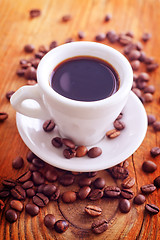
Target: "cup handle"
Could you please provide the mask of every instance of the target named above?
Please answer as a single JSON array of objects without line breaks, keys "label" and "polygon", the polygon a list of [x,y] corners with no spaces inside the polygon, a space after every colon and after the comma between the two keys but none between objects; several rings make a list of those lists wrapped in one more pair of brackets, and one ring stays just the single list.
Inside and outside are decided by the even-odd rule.
[{"label": "cup handle", "polygon": [[[11,104],[16,111],[20,113],[29,117],[42,119],[44,120],[48,119],[49,115],[49,113],[46,108],[43,102],[41,92],[39,87],[37,83],[36,85],[32,86],[24,86],[20,88],[11,96],[10,100]],[[29,101],[27,104],[27,101],[25,103],[24,101],[29,99],[36,101],[36,105],[35,102],[34,102]]]}]

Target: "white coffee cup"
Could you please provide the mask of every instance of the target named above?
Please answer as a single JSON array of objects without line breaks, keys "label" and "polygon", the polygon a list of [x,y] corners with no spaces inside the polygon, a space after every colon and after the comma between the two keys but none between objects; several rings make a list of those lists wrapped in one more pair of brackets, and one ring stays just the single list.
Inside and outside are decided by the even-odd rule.
[{"label": "white coffee cup", "polygon": [[[61,136],[71,139],[78,145],[92,145],[100,141],[105,135],[107,131],[111,128],[112,124],[122,110],[126,103],[132,86],[133,78],[133,74],[132,69],[127,59],[118,51],[106,45],[100,43],[83,41],[84,42],[75,42],[62,45],[52,50],[45,55],[40,62],[37,71],[37,84],[33,86],[24,86],[17,90],[12,96],[10,100],[13,107],[20,113],[29,117],[42,119],[44,120],[53,119],[58,127],[59,132]],[[65,97],[59,94],[51,88],[50,84],[51,74],[56,66],[64,60],[76,56],[91,56],[99,58],[106,61],[111,64],[118,74],[120,79],[120,85],[118,91],[109,97],[102,100],[88,102],[73,100]],[[28,99],[32,99],[37,104],[32,104]]]}]

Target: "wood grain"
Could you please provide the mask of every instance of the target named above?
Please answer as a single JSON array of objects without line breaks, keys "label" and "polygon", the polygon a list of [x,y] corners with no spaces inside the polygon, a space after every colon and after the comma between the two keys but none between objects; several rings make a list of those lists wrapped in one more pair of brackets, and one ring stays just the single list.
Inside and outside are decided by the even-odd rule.
[{"label": "wood grain", "polygon": [[[6,92],[10,90],[16,90],[21,86],[26,84],[26,80],[17,76],[16,71],[19,67],[19,60],[23,58],[28,58],[32,55],[26,54],[23,50],[23,45],[30,43],[35,45],[36,49],[43,44],[49,45],[51,41],[56,40],[60,44],[64,43],[67,38],[71,37],[75,40],[78,40],[77,33],[80,29],[86,33],[85,40],[94,41],[95,35],[101,32],[106,32],[113,29],[118,33],[125,32],[129,30],[133,31],[135,35],[135,41],[139,41],[144,31],[152,33],[152,38],[148,43],[144,44],[144,50],[148,56],[153,56],[156,61],[160,63],[160,36],[159,32],[160,20],[160,0],[153,0],[93,0],[29,0],[19,1],[6,0],[0,2],[0,37],[1,41],[0,50],[0,112],[6,112],[10,115],[6,121],[0,124],[0,179],[11,178],[15,179],[29,168],[26,159],[23,169],[19,170],[12,169],[12,161],[15,157],[21,155],[25,160],[28,150],[19,135],[16,127],[15,112],[8,101],[5,96]],[[109,222],[109,229],[104,233],[97,236],[91,232],[90,226],[93,219],[86,217],[83,211],[89,200],[81,201],[76,201],[73,205],[65,204],[61,201],[57,202],[50,202],[45,208],[41,209],[40,214],[36,217],[32,218],[23,211],[18,217],[18,221],[13,224],[9,224],[5,219],[5,211],[0,212],[0,239],[40,239],[55,239],[59,240],[90,239],[125,239],[129,240],[138,239],[160,239],[160,221],[159,214],[153,217],[148,215],[144,210],[144,205],[140,206],[132,205],[131,211],[127,214],[122,214],[118,209],[118,200],[101,199],[95,203],[103,208],[103,215]],[[136,184],[133,188],[136,195],[140,190],[140,186],[149,183],[153,182],[154,178],[160,175],[159,157],[152,159],[157,165],[157,170],[151,174],[146,174],[142,171],[141,167],[144,160],[152,160],[149,151],[153,146],[160,146],[160,132],[155,133],[150,125],[149,127],[146,136],[142,144],[136,152],[128,159],[130,176],[136,178]],[[145,104],[145,108],[148,114],[154,114],[160,122],[159,108],[160,106],[159,98],[160,94],[160,69],[150,74],[150,84],[154,84],[156,88],[153,102]],[[46,228],[43,223],[43,218],[48,213],[53,213],[57,219],[67,219],[70,224],[69,229],[63,234],[59,234]],[[160,207],[159,189],[154,192],[154,193],[148,196],[146,202],[150,202],[155,204]],[[113,184],[120,185],[121,181],[115,182],[106,171],[100,171],[97,176],[104,176],[108,185]],[[29,9],[38,8],[42,10],[42,16],[30,20],[29,13]],[[62,15],[72,14],[72,20],[66,23],[61,22]],[[112,19],[109,23],[104,22],[104,16],[108,13],[112,13]],[[108,44],[122,52],[122,48],[117,44],[110,44],[106,39],[103,43]],[[78,185],[74,184],[73,186],[66,188],[76,190]],[[7,200],[5,210],[9,207]],[[63,186],[60,190],[64,191]],[[144,70],[143,66],[140,71]],[[26,200],[25,205],[26,203],[30,200]]]}]

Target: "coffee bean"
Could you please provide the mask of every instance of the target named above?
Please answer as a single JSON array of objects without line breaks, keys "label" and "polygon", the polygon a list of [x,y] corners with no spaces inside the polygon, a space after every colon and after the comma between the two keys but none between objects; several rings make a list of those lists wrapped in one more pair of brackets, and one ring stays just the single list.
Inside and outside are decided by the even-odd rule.
[{"label": "coffee bean", "polygon": [[56,171],[54,170],[49,170],[45,173],[45,177],[49,182],[53,182],[57,180],[58,176]]},{"label": "coffee bean", "polygon": [[31,66],[33,66],[36,70],[40,62],[40,59],[36,58],[34,58],[30,60],[30,62]]},{"label": "coffee bean", "polygon": [[0,189],[0,198],[5,198],[9,196],[10,195],[10,191],[6,189],[2,189],[1,191]]},{"label": "coffee bean", "polygon": [[141,72],[138,76],[138,80],[148,82],[150,78],[149,74],[145,72]]},{"label": "coffee bean", "polygon": [[154,181],[154,185],[158,188],[160,188],[160,176],[159,176],[155,178]]},{"label": "coffee bean", "polygon": [[76,198],[76,193],[72,191],[67,191],[62,194],[62,198],[63,202],[67,203],[71,203],[75,202],[77,197]]},{"label": "coffee bean", "polygon": [[17,215],[16,211],[12,209],[8,209],[5,214],[6,220],[11,223],[15,222],[16,221],[18,216]]},{"label": "coffee bean", "polygon": [[40,193],[36,193],[35,197],[34,195],[33,198],[33,203],[40,207],[42,207],[46,206],[49,202],[48,196],[47,198],[44,194]]},{"label": "coffee bean", "polygon": [[132,43],[130,43],[126,45],[125,46],[123,50],[124,54],[129,55],[130,53],[131,52],[136,49],[136,45]]},{"label": "coffee bean", "polygon": [[52,214],[47,214],[44,218],[44,223],[47,228],[52,229],[54,228],[54,223],[55,225],[56,220],[55,216]]},{"label": "coffee bean", "polygon": [[95,158],[101,155],[102,153],[102,149],[99,147],[91,147],[93,148],[89,149],[88,153],[87,153],[90,158]]},{"label": "coffee bean", "polygon": [[41,14],[41,10],[39,9],[33,9],[29,11],[30,17],[32,18],[39,17]]},{"label": "coffee bean", "polygon": [[142,39],[144,42],[148,41],[151,37],[152,36],[151,33],[143,33],[142,38]]},{"label": "coffee bean", "polygon": [[145,102],[152,102],[153,100],[153,95],[150,93],[146,93],[143,95],[144,101]]},{"label": "coffee bean", "polygon": [[114,43],[118,41],[119,37],[114,30],[110,30],[112,31],[108,31],[106,35],[107,39],[112,43]]},{"label": "coffee bean", "polygon": [[119,120],[115,120],[114,123],[114,127],[118,130],[122,130],[126,127],[125,126],[124,122],[123,122]]},{"label": "coffee bean", "polygon": [[140,61],[138,60],[134,60],[130,62],[131,66],[134,71],[138,70],[140,66]]},{"label": "coffee bean", "polygon": [[22,184],[23,189],[28,189],[33,187],[33,182],[31,181],[27,181]]},{"label": "coffee bean", "polygon": [[127,178],[123,180],[122,184],[121,184],[123,188],[128,189],[133,187],[135,183],[135,179],[132,177],[127,177]]},{"label": "coffee bean", "polygon": [[95,200],[101,199],[103,196],[103,191],[99,189],[95,189],[91,190],[91,191],[88,197],[89,197],[89,199],[94,201]]},{"label": "coffee bean", "polygon": [[119,37],[119,39],[118,40],[121,45],[127,45],[132,42],[132,37],[128,36],[124,34],[120,34]]},{"label": "coffee bean", "polygon": [[69,227],[69,223],[65,220],[59,220],[55,222],[54,229],[57,231],[55,232],[61,233],[65,232],[68,228]]},{"label": "coffee bean", "polygon": [[133,88],[132,91],[136,94],[138,98],[141,98],[142,94],[141,90],[137,88]]},{"label": "coffee bean", "polygon": [[26,196],[26,193],[24,189],[20,186],[14,186],[16,187],[11,189],[11,194],[13,197],[14,198],[20,200],[25,200]]},{"label": "coffee bean", "polygon": [[5,203],[0,199],[0,211],[3,210],[4,206],[5,208]]},{"label": "coffee bean", "polygon": [[101,215],[102,211],[103,210],[99,207],[94,205],[87,205],[85,208],[85,212],[91,216],[94,217]]},{"label": "coffee bean", "polygon": [[65,138],[64,139],[63,137],[62,142],[66,147],[73,149],[75,148],[75,144],[72,140]]},{"label": "coffee bean", "polygon": [[32,203],[27,203],[25,207],[25,211],[30,215],[33,217],[34,216],[38,215],[38,214],[40,210],[38,206]]},{"label": "coffee bean", "polygon": [[19,77],[23,77],[25,74],[26,70],[24,69],[18,69],[16,72],[16,73]]},{"label": "coffee bean", "polygon": [[131,60],[138,60],[139,59],[141,55],[140,51],[139,51],[135,49],[135,50],[130,51],[129,56],[128,54],[129,60],[133,61]]},{"label": "coffee bean", "polygon": [[128,177],[129,173],[128,169],[122,167],[116,166],[111,169],[111,174],[113,178],[118,179],[124,179]]},{"label": "coffee bean", "polygon": [[119,208],[122,213],[128,213],[130,211],[131,207],[130,201],[127,199],[121,199],[119,203]]},{"label": "coffee bean", "polygon": [[126,189],[122,189],[121,192],[121,196],[126,199],[132,199],[134,195],[134,192],[132,190]]},{"label": "coffee bean", "polygon": [[58,46],[58,45],[57,41],[52,41],[49,46],[49,48],[50,50]]},{"label": "coffee bean", "polygon": [[137,50],[139,50],[139,51],[143,49],[143,45],[142,42],[139,41],[135,43],[136,45]]},{"label": "coffee bean", "polygon": [[112,14],[109,13],[105,16],[104,21],[106,22],[110,21],[112,17]]},{"label": "coffee bean", "polygon": [[92,223],[91,228],[92,231],[97,234],[101,234],[102,233],[108,229],[108,224],[106,220],[102,219],[103,220],[98,220]]},{"label": "coffee bean", "polygon": [[26,157],[27,157],[27,161],[31,163],[34,157],[35,159],[36,157],[36,156],[33,152],[29,150]]},{"label": "coffee bean", "polygon": [[155,71],[159,66],[159,64],[157,63],[151,63],[153,64],[148,64],[146,68],[147,71],[150,72]]},{"label": "coffee bean", "polygon": [[26,172],[20,176],[17,180],[17,181],[22,183],[25,182],[30,179],[32,174],[31,171],[28,171]]},{"label": "coffee bean", "polygon": [[60,137],[57,137],[53,138],[51,142],[54,147],[58,148],[62,147],[63,143],[62,144],[62,139]]},{"label": "coffee bean", "polygon": [[120,195],[121,191],[119,187],[115,186],[106,186],[104,190],[104,196],[114,198],[114,197],[118,197]]},{"label": "coffee bean", "polygon": [[43,173],[37,172],[36,171],[32,173],[32,179],[35,185],[39,185],[43,184],[45,180],[42,174]]},{"label": "coffee bean", "polygon": [[142,165],[142,168],[144,172],[150,173],[154,172],[157,168],[157,165],[153,162],[149,160],[148,161],[144,161]]},{"label": "coffee bean", "polygon": [[144,87],[144,91],[143,89],[144,93],[149,93],[153,94],[155,91],[155,86],[151,85],[148,85],[145,89]]},{"label": "coffee bean", "polygon": [[153,129],[156,131],[160,131],[160,121],[155,121],[153,124]]},{"label": "coffee bean", "polygon": [[5,121],[8,117],[8,114],[4,112],[0,112],[0,122],[1,122]]},{"label": "coffee bean", "polygon": [[50,200],[56,201],[56,199],[57,201],[60,195],[60,189],[58,188],[56,188],[56,190],[52,195],[50,198]]},{"label": "coffee bean", "polygon": [[2,181],[2,183],[5,187],[10,188],[12,188],[16,186],[16,184],[15,180],[10,179],[6,179]]},{"label": "coffee bean", "polygon": [[10,207],[17,211],[21,212],[23,209],[23,203],[18,200],[11,200],[10,205]]},{"label": "coffee bean", "polygon": [[127,168],[129,166],[129,162],[126,160],[122,162],[117,165],[118,167]]},{"label": "coffee bean", "polygon": [[159,209],[156,205],[152,204],[148,203],[150,204],[147,204],[145,205],[145,209],[148,213],[153,214],[158,214],[159,213]]},{"label": "coffee bean", "polygon": [[43,130],[46,132],[50,132],[55,128],[55,124],[53,120],[46,120],[43,124]]},{"label": "coffee bean", "polygon": [[113,130],[109,130],[106,134],[107,137],[111,139],[118,137],[120,135],[120,131],[119,131],[115,129],[111,129]]},{"label": "coffee bean", "polygon": [[56,190],[56,186],[52,184],[53,185],[47,184],[46,184],[43,189],[44,196],[45,195],[49,197],[53,195],[53,194]]},{"label": "coffee bean", "polygon": [[139,195],[135,196],[134,201],[135,204],[139,205],[143,204],[146,200],[145,196],[141,194],[137,194]]},{"label": "coffee bean", "polygon": [[75,177],[73,175],[69,174],[63,174],[65,175],[61,175],[59,179],[59,183],[64,186],[68,186],[72,184],[73,184],[73,183],[75,179]]},{"label": "coffee bean", "polygon": [[154,58],[152,57],[147,57],[146,55],[144,62],[146,64],[150,64],[154,63]]},{"label": "coffee bean", "polygon": [[40,185],[37,187],[37,188],[36,192],[41,193],[43,193],[43,190],[46,185],[45,183]]},{"label": "coffee bean", "polygon": [[97,177],[93,183],[95,188],[102,189],[105,185],[105,179],[100,177],[98,179]]},{"label": "coffee bean", "polygon": [[79,189],[78,193],[78,197],[82,200],[86,199],[90,193],[91,192],[91,188],[88,186],[83,186],[83,187]]},{"label": "coffee bean", "polygon": [[106,36],[106,34],[104,33],[99,33],[99,34],[95,36],[95,40],[97,41],[101,41],[105,40]]},{"label": "coffee bean", "polygon": [[36,69],[33,67],[29,67],[25,70],[25,74],[24,74],[26,79],[29,80],[37,80]]},{"label": "coffee bean", "polygon": [[38,168],[43,168],[45,164],[44,161],[36,157],[37,158],[33,158],[32,163],[32,164]]},{"label": "coffee bean", "polygon": [[40,45],[38,49],[39,51],[45,54],[49,51],[49,47],[44,45]]},{"label": "coffee bean", "polygon": [[26,44],[24,47],[24,51],[28,53],[30,53],[34,51],[35,47],[31,44]]},{"label": "coffee bean", "polygon": [[78,34],[78,38],[80,39],[84,39],[85,37],[85,33],[83,31],[79,31]]},{"label": "coffee bean", "polygon": [[76,157],[82,157],[86,155],[88,150],[87,151],[87,147],[83,146],[78,146],[76,149]]},{"label": "coffee bean", "polygon": [[80,187],[86,186],[90,186],[92,182],[93,181],[89,178],[85,177],[82,177],[80,178],[78,183]]},{"label": "coffee bean", "polygon": [[73,17],[69,14],[66,15],[65,14],[62,18],[62,21],[65,22],[67,22],[71,20],[72,18]]},{"label": "coffee bean", "polygon": [[150,114],[147,115],[148,121],[148,125],[152,125],[156,120],[156,117],[154,115]]},{"label": "coffee bean", "polygon": [[92,178],[96,176],[97,174],[97,172],[87,172],[86,174],[88,178]]},{"label": "coffee bean", "polygon": [[123,113],[121,112],[116,119],[116,120],[120,120],[123,116]]},{"label": "coffee bean", "polygon": [[12,91],[8,91],[6,94],[6,97],[9,101],[11,97],[15,92],[15,91],[10,90]]},{"label": "coffee bean", "polygon": [[146,57],[146,53],[144,51],[140,51],[141,55],[140,54],[139,61],[141,62],[145,62]]},{"label": "coffee bean", "polygon": [[141,190],[144,194],[148,194],[153,192],[157,189],[156,188],[153,184],[147,184],[149,185],[145,185],[141,186]]},{"label": "coffee bean", "polygon": [[42,52],[36,52],[35,54],[35,58],[42,59],[43,58],[45,54]]},{"label": "coffee bean", "polygon": [[28,198],[31,198],[36,194],[34,189],[32,188],[30,188],[26,190],[26,194]]},{"label": "coffee bean", "polygon": [[24,163],[24,161],[22,157],[19,156],[15,158],[12,162],[12,167],[16,169],[19,169],[23,167]]},{"label": "coffee bean", "polygon": [[64,157],[68,159],[72,158],[76,156],[76,150],[74,149],[68,148],[70,149],[64,149],[63,153]]},{"label": "coffee bean", "polygon": [[32,172],[40,170],[39,169],[39,167],[37,167],[33,164],[30,164],[29,166],[29,170]]}]

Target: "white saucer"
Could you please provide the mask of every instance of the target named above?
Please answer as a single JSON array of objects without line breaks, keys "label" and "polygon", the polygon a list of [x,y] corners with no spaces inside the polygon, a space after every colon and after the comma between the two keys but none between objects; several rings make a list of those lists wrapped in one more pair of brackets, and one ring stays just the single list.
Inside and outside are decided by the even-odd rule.
[{"label": "white saucer", "polygon": [[[17,128],[21,137],[30,150],[34,152],[35,154],[46,162],[56,167],[67,170],[74,171],[83,172],[96,171],[109,168],[125,160],[135,152],[142,142],[145,136],[147,128],[147,116],[143,105],[136,95],[132,92],[131,92],[127,103],[123,110],[123,120],[126,126],[124,130],[121,131],[121,135],[114,139],[109,139],[105,137],[98,143],[95,145],[101,147],[102,151],[102,155],[96,158],[90,158],[87,156],[79,158],[77,157],[70,159],[66,159],[63,155],[63,149],[58,149],[54,147],[51,143],[52,138],[59,135],[56,127],[53,132],[48,133],[44,132],[42,126],[44,122],[43,120],[31,118],[25,116],[18,113],[16,115]],[[90,149],[92,146],[87,148]]]}]

